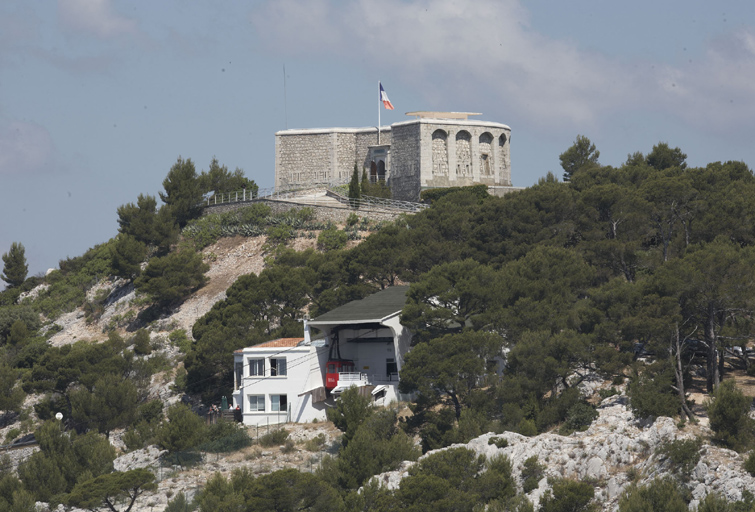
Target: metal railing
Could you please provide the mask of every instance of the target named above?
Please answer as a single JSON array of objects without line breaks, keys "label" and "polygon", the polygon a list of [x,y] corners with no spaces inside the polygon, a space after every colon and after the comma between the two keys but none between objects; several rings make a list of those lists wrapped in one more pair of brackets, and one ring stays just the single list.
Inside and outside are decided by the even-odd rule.
[{"label": "metal railing", "polygon": [[369,374],[362,372],[341,372],[339,376],[338,384],[347,383],[353,383],[362,382],[368,385],[376,383],[395,382],[399,381],[399,373],[383,374]]},{"label": "metal railing", "polygon": [[378,210],[394,212],[416,213],[428,207],[428,205],[421,203],[366,196],[356,199],[348,198],[333,190],[334,186],[302,189],[280,190],[273,188],[261,188],[255,191],[241,190],[213,195],[206,198],[203,202],[203,206],[212,206],[232,203],[256,201],[260,200],[295,201],[299,203],[315,206],[325,206],[336,207],[335,202],[346,208],[369,210]]},{"label": "metal railing", "polygon": [[328,191],[328,195],[344,205],[354,209],[386,210],[391,211],[399,211],[409,213],[415,213],[423,210],[430,206],[422,203],[404,201],[368,196],[363,196],[358,199],[345,197],[332,191]]}]

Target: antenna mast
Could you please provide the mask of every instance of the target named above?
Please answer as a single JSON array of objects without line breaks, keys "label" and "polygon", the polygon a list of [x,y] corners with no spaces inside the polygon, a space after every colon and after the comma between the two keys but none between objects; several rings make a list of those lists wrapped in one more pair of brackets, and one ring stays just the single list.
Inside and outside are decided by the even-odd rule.
[{"label": "antenna mast", "polygon": [[283,64],[283,74],[284,96],[284,107],[285,125],[285,129],[287,129],[287,104],[286,83],[286,77],[285,64]]}]

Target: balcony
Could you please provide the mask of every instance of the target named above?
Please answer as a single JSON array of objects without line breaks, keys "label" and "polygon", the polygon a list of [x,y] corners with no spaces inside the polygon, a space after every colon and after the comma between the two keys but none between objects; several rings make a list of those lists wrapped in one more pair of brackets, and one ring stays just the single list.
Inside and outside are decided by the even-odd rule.
[{"label": "balcony", "polygon": [[330,392],[337,396],[342,392],[352,386],[360,387],[367,386],[374,386],[382,384],[388,384],[392,383],[397,384],[399,381],[399,373],[381,374],[370,374],[363,372],[339,372],[339,376],[337,386]]}]

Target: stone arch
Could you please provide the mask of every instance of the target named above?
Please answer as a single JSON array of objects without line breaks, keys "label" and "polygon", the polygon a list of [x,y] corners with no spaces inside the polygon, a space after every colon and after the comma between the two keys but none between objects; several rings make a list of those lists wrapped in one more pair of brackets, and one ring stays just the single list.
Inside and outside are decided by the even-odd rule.
[{"label": "stone arch", "polygon": [[370,165],[370,170],[369,179],[371,183],[375,183],[377,180],[378,172],[378,168],[377,163],[373,160]]},{"label": "stone arch", "polygon": [[471,140],[471,134],[465,130],[460,130],[456,135],[456,152],[457,172],[457,176],[472,176],[472,163]]},{"label": "stone arch", "polygon": [[383,183],[386,179],[386,175],[385,164],[384,160],[379,160],[377,166],[377,180],[379,181],[383,181]]},{"label": "stone arch", "polygon": [[479,136],[479,145],[480,173],[483,176],[489,176],[493,175],[495,167],[494,164],[493,149],[492,145],[493,141],[493,136],[490,132],[485,132]]},{"label": "stone arch", "polygon": [[436,129],[432,135],[432,153],[433,175],[448,175],[448,160],[447,137],[447,133],[441,129]]}]

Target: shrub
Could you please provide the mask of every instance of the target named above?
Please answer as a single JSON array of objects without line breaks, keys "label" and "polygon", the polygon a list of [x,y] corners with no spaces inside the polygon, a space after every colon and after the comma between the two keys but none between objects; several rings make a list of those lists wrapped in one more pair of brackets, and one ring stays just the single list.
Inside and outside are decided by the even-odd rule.
[{"label": "shrub", "polygon": [[152,350],[150,343],[150,337],[149,332],[145,329],[138,329],[135,334],[131,341],[133,342],[133,348],[134,352],[138,355],[147,355],[151,354]]},{"label": "shrub", "polygon": [[284,429],[276,429],[264,435],[259,438],[258,442],[261,446],[266,447],[279,446],[284,444],[288,438],[288,432]]},{"label": "shrub", "polygon": [[199,451],[204,451],[216,453],[225,453],[239,450],[252,444],[252,440],[248,435],[246,429],[233,422],[220,420],[207,428],[207,440],[198,447]]},{"label": "shrub", "polygon": [[540,504],[540,512],[556,512],[589,511],[597,510],[594,504],[590,503],[594,496],[594,487],[588,483],[575,481],[567,479],[556,479],[551,482],[552,488],[545,493],[542,498]]},{"label": "shrub", "polygon": [[673,389],[673,370],[667,361],[659,361],[644,369],[641,374],[635,374],[630,382],[627,393],[630,400],[630,407],[637,416],[642,418],[663,416],[674,417],[680,412],[680,404],[679,399]]},{"label": "shrub", "polygon": [[585,402],[579,402],[569,407],[566,417],[564,428],[570,432],[573,431],[581,431],[586,430],[598,415],[598,414],[595,408]]},{"label": "shrub", "polygon": [[753,476],[755,476],[755,451],[751,451],[746,459],[744,463],[744,469]]},{"label": "shrub", "polygon": [[321,433],[305,442],[304,447],[307,451],[314,452],[321,451],[325,447],[326,439],[324,434]]},{"label": "shrub", "polygon": [[350,227],[356,225],[359,221],[359,216],[355,213],[351,212],[348,217],[347,216],[346,225]]},{"label": "shrub", "polygon": [[359,392],[356,387],[352,387],[342,393],[336,402],[335,407],[326,410],[328,420],[332,421],[336,427],[344,433],[342,442],[344,447],[346,447],[355,434],[360,425],[368,418],[373,411],[370,399],[359,394]]},{"label": "shrub", "polygon": [[713,398],[705,403],[710,421],[710,426],[714,433],[713,440],[727,447],[740,451],[746,449],[752,442],[754,426],[753,421],[748,415],[752,399],[743,394],[732,380],[722,382],[712,394]]},{"label": "shrub", "polygon": [[186,498],[183,492],[179,492],[172,500],[168,502],[167,506],[164,512],[191,512],[197,508],[191,504]]},{"label": "shrub", "polygon": [[619,512],[642,512],[650,510],[654,511],[675,512],[688,512],[688,507],[685,501],[683,491],[675,481],[671,478],[655,479],[648,485],[639,487],[635,485],[631,485],[624,493],[619,502]]},{"label": "shrub", "polygon": [[146,295],[160,306],[166,306],[182,300],[195,290],[205,284],[206,280],[204,273],[209,270],[209,266],[202,261],[202,256],[191,250],[183,250],[171,253],[164,257],[153,258],[140,277],[135,280],[134,284],[137,291]]},{"label": "shrub", "polygon": [[168,336],[169,341],[180,350],[183,354],[187,354],[191,347],[191,339],[187,336],[186,331],[182,329],[178,329],[170,333]]},{"label": "shrub", "polygon": [[341,231],[333,228],[324,230],[318,235],[317,242],[318,248],[324,251],[338,250],[344,247],[349,239],[349,235],[344,231]]},{"label": "shrub", "polygon": [[171,452],[183,451],[197,446],[204,436],[206,428],[202,419],[193,412],[186,405],[180,404],[175,404],[168,409],[167,414],[167,420],[163,421],[159,428],[157,433],[158,443],[161,447]]},{"label": "shrub", "polygon": [[522,484],[524,493],[528,493],[538,487],[540,481],[544,475],[545,466],[539,463],[537,456],[532,456],[524,461],[521,472]]},{"label": "shrub", "polygon": [[295,452],[296,448],[293,440],[291,439],[286,439],[286,440],[282,448],[281,447],[281,452],[285,454],[289,454]]},{"label": "shrub", "polygon": [[516,432],[520,433],[520,434],[525,436],[530,437],[534,436],[538,434],[537,428],[534,421],[523,418],[519,423],[516,428]]},{"label": "shrub", "polygon": [[236,215],[238,219],[238,224],[262,224],[265,218],[271,214],[271,208],[267,205],[263,203],[256,203],[248,207],[236,211]]},{"label": "shrub", "polygon": [[658,449],[658,453],[662,456],[668,458],[674,470],[684,478],[688,478],[691,471],[697,464],[700,461],[702,441],[699,439],[680,439],[664,444]]},{"label": "shrub", "polygon": [[5,439],[5,443],[8,444],[12,443],[21,433],[21,430],[18,428],[11,428],[7,433]]},{"label": "shrub", "polygon": [[489,445],[494,445],[499,448],[504,448],[508,446],[508,442],[505,438],[497,437],[491,437],[488,442]]},{"label": "shrub", "polygon": [[279,224],[268,227],[266,233],[269,243],[276,244],[281,244],[295,237],[294,229],[288,225]]}]

